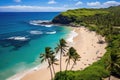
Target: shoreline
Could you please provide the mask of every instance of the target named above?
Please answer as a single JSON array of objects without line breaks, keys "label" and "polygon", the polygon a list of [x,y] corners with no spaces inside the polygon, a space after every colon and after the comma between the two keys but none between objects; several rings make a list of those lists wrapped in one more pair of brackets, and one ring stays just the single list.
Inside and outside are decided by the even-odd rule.
[{"label": "shoreline", "polygon": [[40,70],[41,69],[47,66],[46,62],[42,63],[32,68],[30,68],[21,72],[17,73],[14,75],[6,79],[7,80],[20,80],[26,75],[34,71]]},{"label": "shoreline", "polygon": [[[94,62],[95,62],[100,59],[100,56],[101,58],[104,54],[106,50],[104,48],[108,45],[106,44],[100,44],[96,43],[98,40],[98,36],[100,35],[96,35],[96,33],[95,32],[91,32],[87,29],[84,27],[71,27],[74,29],[68,34],[68,38],[67,36],[66,41],[67,41],[69,46],[73,46],[77,51],[78,53],[81,57],[79,64],[77,61],[77,65],[74,66],[73,70],[82,70],[93,63]],[[17,76],[17,74],[7,79],[8,80],[30,80],[28,79],[37,80],[49,80],[50,78],[49,68],[48,70],[47,67],[47,63],[44,64],[46,65],[43,65],[41,64],[36,67],[31,69],[27,71],[24,71],[22,74],[22,71],[19,75],[19,72]],[[63,65],[64,63],[63,68],[63,70],[65,70],[66,64],[64,61],[65,61],[66,57],[64,57],[62,63]],[[57,67],[55,64],[55,68],[58,73],[59,70],[59,64]],[[69,69],[71,68],[72,62],[71,62],[70,66],[67,68]],[[58,59],[59,58],[59,54],[57,54]],[[104,41],[104,38],[103,39]],[[40,66],[41,65],[43,66]]]},{"label": "shoreline", "polygon": [[[24,76],[35,71],[37,71],[41,69],[46,68],[48,64],[47,64],[47,62],[44,62],[32,68],[30,68],[26,70],[18,73],[17,73],[14,75],[13,76],[9,77],[6,80],[21,80]],[[71,27],[72,30],[70,32],[69,34],[67,34],[69,37],[66,37],[66,39],[65,40],[69,42],[71,42],[71,39],[73,41],[73,39],[74,37],[78,36],[76,35],[77,33],[75,32],[75,29],[73,27]],[[56,57],[59,60],[59,55],[60,55],[59,53],[56,55]],[[59,25],[60,26],[60,24],[56,24],[58,26]],[[67,26],[67,25],[64,25],[64,26]],[[61,26],[63,26],[62,24]],[[74,34],[71,33],[74,33]],[[70,26],[69,26],[70,27]],[[75,35],[74,35],[75,34]],[[69,40],[70,39],[70,40]]]}]

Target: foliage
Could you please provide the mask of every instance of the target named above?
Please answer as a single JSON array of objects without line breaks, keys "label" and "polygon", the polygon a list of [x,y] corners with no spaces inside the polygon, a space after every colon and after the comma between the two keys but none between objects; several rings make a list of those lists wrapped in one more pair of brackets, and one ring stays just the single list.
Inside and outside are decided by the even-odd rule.
[{"label": "foliage", "polygon": [[51,63],[51,59],[54,53],[51,49],[50,47],[46,47],[45,49],[45,53],[40,54],[41,62],[42,64],[43,61],[47,61],[49,66],[48,66],[50,70],[51,76],[51,80],[53,79],[52,69],[51,64],[54,64],[52,63]]},{"label": "foliage", "polygon": [[[98,61],[94,63],[85,69],[81,71],[80,70],[76,71],[70,71],[64,72],[64,70],[61,74],[62,74],[62,80],[101,80],[106,77],[108,77],[111,73],[109,72],[112,72],[112,75],[116,75],[120,77],[120,68],[118,68],[114,67],[112,70],[108,70],[106,69],[109,63],[109,62],[106,64],[106,60],[107,61],[111,61],[112,56],[111,53],[114,54],[120,54],[120,6],[114,6],[116,7],[111,7],[103,9],[81,9],[69,10],[60,14],[56,17],[53,19],[53,23],[58,23],[67,24],[74,23],[79,25],[79,24],[83,25],[87,27],[92,31],[96,31],[99,34],[106,37],[105,38],[105,39],[108,44],[108,46],[106,48],[107,51],[103,57]],[[58,72],[55,77],[54,80],[60,80],[60,75],[59,75],[60,73]],[[120,63],[120,61],[117,61],[117,63]]]},{"label": "foliage", "polygon": [[71,70],[76,63],[76,61],[79,61],[80,56],[79,55],[73,47],[70,47],[67,53],[68,59],[67,57],[66,62],[67,60],[66,71],[69,64],[70,64],[70,60],[74,61],[73,62],[73,64],[71,68]]},{"label": "foliage", "polygon": [[113,7],[102,9],[84,9],[86,8],[81,9],[69,10],[65,12],[63,12],[54,18],[52,21],[54,23],[69,24],[74,22],[75,23],[82,24],[86,23],[87,24],[97,24],[101,25],[102,24],[106,25],[108,23],[113,25],[118,26],[120,25],[120,17],[117,16],[120,16],[120,6],[115,6],[117,7]]}]

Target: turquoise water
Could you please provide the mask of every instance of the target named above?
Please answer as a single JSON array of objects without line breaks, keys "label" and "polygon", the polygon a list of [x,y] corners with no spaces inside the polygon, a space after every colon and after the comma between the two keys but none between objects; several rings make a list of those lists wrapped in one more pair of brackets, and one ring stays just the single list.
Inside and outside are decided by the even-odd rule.
[{"label": "turquoise water", "polygon": [[[0,13],[0,17],[1,15],[2,17],[0,20],[0,62],[0,80],[4,80],[9,77],[17,73],[27,69],[30,68],[34,67],[39,64],[40,64],[39,59],[39,57],[40,53],[44,52],[44,48],[49,46],[50,47],[54,48],[58,42],[60,38],[65,38],[70,31],[70,28],[59,26],[47,25],[49,26],[43,25],[39,25],[31,24],[28,22],[33,21],[33,23],[35,19],[35,21],[42,20],[50,20],[55,16],[59,14],[60,13],[4,13]],[[21,16],[23,17],[20,17]]]}]

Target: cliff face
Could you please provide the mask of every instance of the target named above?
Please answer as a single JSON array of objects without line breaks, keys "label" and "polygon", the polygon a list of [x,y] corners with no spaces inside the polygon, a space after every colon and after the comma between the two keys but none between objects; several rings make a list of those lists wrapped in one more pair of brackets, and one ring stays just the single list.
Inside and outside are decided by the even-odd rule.
[{"label": "cliff face", "polygon": [[55,17],[52,21],[53,23],[58,24],[68,24],[74,21],[74,19],[70,18],[67,16],[65,16],[61,14],[59,14],[59,15]]}]

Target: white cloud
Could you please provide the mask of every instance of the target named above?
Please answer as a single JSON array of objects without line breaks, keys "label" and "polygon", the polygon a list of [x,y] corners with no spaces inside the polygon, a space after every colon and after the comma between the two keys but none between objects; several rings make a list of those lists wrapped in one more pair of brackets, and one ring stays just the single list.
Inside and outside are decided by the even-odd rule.
[{"label": "white cloud", "polygon": [[47,3],[50,4],[55,4],[58,3],[54,0],[51,0]]},{"label": "white cloud", "polygon": [[65,11],[69,9],[74,9],[76,8],[64,7],[51,7],[47,6],[49,7],[39,6],[33,6],[19,5],[12,5],[10,6],[0,6],[0,12],[52,12]]},{"label": "white cloud", "polygon": [[101,6],[101,3],[97,1],[95,2],[87,2],[87,5],[91,7],[97,7]]},{"label": "white cloud", "polygon": [[114,1],[109,1],[102,3],[101,3],[97,1],[95,2],[87,2],[87,6],[89,6],[95,8],[103,8],[107,7],[120,5],[120,2]]},{"label": "white cloud", "polygon": [[106,7],[113,6],[115,6],[120,5],[120,2],[114,1],[108,1],[102,4]]},{"label": "white cloud", "polygon": [[16,2],[21,2],[21,0],[13,0]]},{"label": "white cloud", "polygon": [[80,1],[78,1],[75,5],[77,6],[80,5],[84,4]]}]

